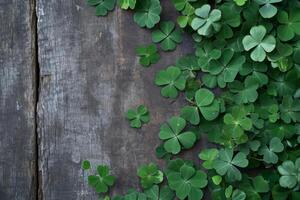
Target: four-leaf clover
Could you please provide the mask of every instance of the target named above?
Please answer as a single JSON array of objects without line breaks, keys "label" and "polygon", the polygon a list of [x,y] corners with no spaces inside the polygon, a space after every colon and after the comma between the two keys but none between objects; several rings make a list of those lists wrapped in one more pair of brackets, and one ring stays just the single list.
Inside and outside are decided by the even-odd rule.
[{"label": "four-leaf clover", "polygon": [[177,44],[182,42],[182,36],[181,31],[175,28],[175,23],[171,21],[167,21],[165,22],[161,22],[159,27],[161,28],[152,32],[152,41],[155,43],[161,43],[160,45],[163,50],[166,51],[170,51],[175,49]]},{"label": "four-leaf clover", "polygon": [[153,28],[160,20],[160,14],[162,9],[159,0],[144,0],[142,1],[137,1],[137,2],[135,7],[136,11],[134,15],[134,21],[141,27]]},{"label": "four-leaf clover", "polygon": [[157,73],[155,79],[155,84],[159,86],[164,86],[161,90],[161,95],[168,98],[176,98],[178,95],[178,90],[183,90],[185,87],[186,81],[182,74],[181,70],[177,67],[171,66],[166,69],[167,70],[162,70]]},{"label": "four-leaf clover", "polygon": [[149,65],[157,63],[160,57],[160,55],[158,54],[156,45],[152,44],[149,45],[144,47],[138,47],[136,50],[137,55],[140,56],[140,61],[139,59],[140,64],[146,67],[150,66]]},{"label": "four-leaf clover", "polygon": [[130,126],[134,128],[140,128],[142,125],[142,123],[146,123],[149,122],[150,118],[148,108],[143,105],[139,105],[136,110],[134,109],[129,109],[126,114],[126,117],[129,121],[130,119]]},{"label": "four-leaf clover", "polygon": [[147,165],[144,165],[139,168],[137,173],[140,178],[141,183],[142,187],[146,189],[149,188],[155,184],[158,184],[162,182],[163,180],[163,174],[154,163],[151,163]]},{"label": "four-leaf clover", "polygon": [[199,35],[208,36],[215,32],[217,32],[221,29],[221,25],[219,22],[219,21],[221,18],[221,11],[217,9],[215,9],[211,10],[211,6],[207,4],[206,4],[201,7],[195,10],[195,15],[198,16],[194,18],[191,23],[191,27],[195,30],[196,30]]},{"label": "four-leaf clover", "polygon": [[187,148],[191,148],[194,144],[196,140],[196,134],[190,131],[182,132],[186,125],[186,121],[183,118],[179,117],[173,117],[167,121],[169,122],[164,124],[160,127],[159,138],[165,141],[164,143],[164,147],[166,151],[171,153],[173,154],[177,154],[181,151],[181,147]]},{"label": "four-leaf clover", "polygon": [[265,60],[266,56],[266,52],[271,52],[275,49],[276,45],[276,41],[274,37],[275,36],[270,35],[266,36],[267,31],[265,27],[261,25],[257,26],[255,26],[251,28],[250,33],[251,34],[244,37],[242,42],[244,47],[246,51],[248,51],[254,48],[254,50],[252,51],[250,56],[253,61],[256,61],[261,62]]},{"label": "four-leaf clover", "polygon": [[241,152],[237,153],[234,157],[233,152],[233,150],[228,148],[224,149],[219,150],[219,157],[214,161],[213,166],[217,173],[221,175],[222,176],[226,175],[229,180],[233,181],[237,181],[241,180],[242,176],[240,171],[239,171],[237,167],[239,167],[244,168],[248,166],[248,162],[247,158],[245,154]]}]

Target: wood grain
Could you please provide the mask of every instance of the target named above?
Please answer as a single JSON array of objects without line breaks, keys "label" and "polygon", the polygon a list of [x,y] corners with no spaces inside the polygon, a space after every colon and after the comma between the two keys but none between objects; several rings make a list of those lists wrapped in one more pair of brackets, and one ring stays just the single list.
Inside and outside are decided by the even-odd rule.
[{"label": "wood grain", "polygon": [[[159,63],[149,68],[144,68],[138,64],[138,60],[135,56],[135,48],[139,45],[151,43],[150,31],[139,28],[133,21],[132,13],[118,10],[103,18],[94,17],[94,8],[90,8],[81,0],[37,0],[38,36],[40,75],[40,92],[38,106],[39,169],[40,177],[40,199],[53,200],[70,199],[74,200],[85,199],[95,199],[95,193],[88,188],[86,180],[87,174],[80,169],[81,160],[88,159],[95,164],[105,164],[110,165],[118,179],[112,193],[123,193],[132,187],[138,187],[138,179],[136,175],[137,166],[156,160],[154,150],[159,143],[158,135],[159,125],[173,114],[178,113],[178,108],[183,103],[179,101],[173,102],[160,96],[160,90],[153,83],[155,72],[173,63],[178,56],[193,51],[189,43],[185,46],[178,47],[176,51],[171,53],[162,53],[162,58]],[[143,103],[150,108],[152,121],[139,130],[131,129],[123,114],[130,108]],[[168,1],[163,1],[165,15],[163,19],[174,19],[174,10]]]},{"label": "wood grain", "polygon": [[0,200],[32,200],[36,199],[36,166],[35,127],[35,66],[35,28],[34,5],[33,1],[5,0],[0,0],[0,96]]}]

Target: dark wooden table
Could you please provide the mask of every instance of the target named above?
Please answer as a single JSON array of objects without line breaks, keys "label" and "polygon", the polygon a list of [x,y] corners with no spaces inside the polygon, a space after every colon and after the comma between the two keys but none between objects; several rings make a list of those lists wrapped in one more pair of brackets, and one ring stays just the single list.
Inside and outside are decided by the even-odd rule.
[{"label": "dark wooden table", "polygon": [[[136,46],[151,43],[150,31],[138,27],[133,21],[132,13],[117,9],[106,17],[100,18],[94,16],[94,9],[87,6],[84,0],[0,0],[0,200],[80,200],[97,199],[94,192],[87,186],[87,175],[80,168],[81,160],[88,159],[95,164],[108,164],[118,179],[112,193],[123,193],[132,187],[138,187],[137,167],[156,160],[154,150],[159,143],[158,134],[160,124],[177,112],[183,101],[172,102],[160,96],[160,89],[153,84],[154,76],[157,71],[173,63],[177,56],[193,51],[190,43],[179,46],[175,52],[163,54],[159,63],[147,69],[139,65],[135,52]],[[127,109],[143,103],[150,108],[152,120],[140,130],[130,128],[124,114]],[[163,20],[174,19],[175,10],[168,0],[162,0],[164,11]]]}]

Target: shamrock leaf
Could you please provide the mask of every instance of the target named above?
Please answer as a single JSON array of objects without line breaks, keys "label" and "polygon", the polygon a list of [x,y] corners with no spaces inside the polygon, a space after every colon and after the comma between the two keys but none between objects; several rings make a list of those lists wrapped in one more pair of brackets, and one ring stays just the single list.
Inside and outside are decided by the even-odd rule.
[{"label": "shamrock leaf", "polygon": [[266,64],[262,63],[255,63],[255,65],[249,63],[245,63],[239,73],[243,76],[250,75],[248,76],[251,80],[252,79],[258,83],[259,83],[260,86],[266,85],[268,83],[269,79],[267,75],[266,76],[267,69],[268,71],[268,67]]},{"label": "shamrock leaf", "polygon": [[206,169],[213,169],[213,163],[216,158],[217,158],[219,151],[217,149],[213,148],[211,149],[206,149],[202,150],[200,154],[199,153],[199,158],[205,161],[202,164],[202,166]]},{"label": "shamrock leaf", "polygon": [[185,87],[186,80],[184,78],[180,69],[177,67],[171,66],[166,69],[167,70],[162,70],[157,73],[155,79],[155,84],[159,86],[164,86],[161,90],[162,97],[163,96],[169,98],[176,98],[178,95],[178,90],[183,90]]},{"label": "shamrock leaf", "polygon": [[96,8],[96,15],[99,16],[103,16],[107,15],[108,11],[109,11],[113,10],[115,6],[116,0],[87,0],[87,4],[91,6],[95,6]]},{"label": "shamrock leaf", "polygon": [[221,50],[220,50],[216,48],[210,43],[203,43],[203,44],[197,47],[196,51],[196,55],[198,58],[198,63],[201,68],[204,72],[208,72],[208,68],[207,67],[210,61],[218,59],[221,57]]},{"label": "shamrock leaf", "polygon": [[238,169],[237,167],[239,167],[244,168],[248,166],[248,161],[245,154],[241,152],[237,153],[234,157],[233,154],[233,150],[228,148],[224,149],[219,150],[219,157],[214,161],[213,166],[217,173],[222,176],[226,175],[229,181],[238,181],[242,179],[241,173]]},{"label": "shamrock leaf", "polygon": [[164,187],[159,188],[159,186],[155,185],[149,189],[145,191],[145,193],[148,199],[151,200],[173,200],[175,195],[174,194],[172,190],[167,186],[162,186]]},{"label": "shamrock leaf", "polygon": [[258,93],[257,90],[259,86],[259,83],[252,79],[245,78],[247,79],[245,80],[244,84],[243,84],[238,81],[236,81],[232,82],[229,86],[231,92],[237,94],[234,96],[234,100],[237,104],[246,103],[252,103],[256,101],[258,97]]},{"label": "shamrock leaf", "polygon": [[290,96],[284,96],[282,102],[282,103],[280,106],[280,116],[282,120],[286,123],[291,123],[291,121],[296,122],[300,122],[300,100],[298,99],[294,99]]},{"label": "shamrock leaf", "polygon": [[208,4],[206,4],[201,7],[195,10],[195,15],[198,16],[194,18],[191,23],[191,27],[195,30],[196,30],[199,35],[208,36],[214,33],[214,32],[218,32],[221,28],[221,24],[219,22],[221,18],[221,11],[217,9],[215,9],[211,10],[211,6]]},{"label": "shamrock leaf", "polygon": [[295,162],[295,163],[289,160],[283,162],[282,165],[278,166],[278,172],[279,172],[281,176],[279,180],[280,186],[291,189],[295,188],[298,184],[299,187],[300,182],[300,178],[299,180],[300,174],[300,158],[298,158]]},{"label": "shamrock leaf", "polygon": [[159,0],[144,0],[142,1],[137,1],[135,9],[136,9],[136,13],[134,15],[134,21],[141,27],[153,28],[160,20],[160,14],[162,9]]},{"label": "shamrock leaf", "polygon": [[239,6],[241,6],[246,5],[244,4],[248,1],[246,0],[234,0],[234,2]]},{"label": "shamrock leaf", "polygon": [[167,175],[168,180],[170,188],[176,191],[176,196],[181,200],[182,200],[188,197],[189,200],[201,199],[203,195],[201,188],[203,188],[207,185],[208,181],[207,180],[207,176],[203,171],[197,170],[197,171],[192,167],[188,165],[185,164],[180,167],[180,172],[172,172]]},{"label": "shamrock leaf", "polygon": [[276,15],[277,11],[277,8],[272,4],[277,3],[282,1],[284,0],[255,0],[256,3],[260,5],[262,5],[259,10],[259,12],[263,18],[271,18]]},{"label": "shamrock leaf", "polygon": [[172,2],[174,5],[177,11],[181,11],[185,12],[185,11],[190,9],[192,8],[189,8],[193,6],[189,3],[191,2],[195,2],[198,0],[172,0]]},{"label": "shamrock leaf", "polygon": [[179,67],[183,73],[185,77],[195,78],[196,76],[196,72],[200,70],[201,69],[198,63],[197,58],[198,57],[192,56],[184,56],[179,59],[178,59],[176,63],[176,67]]},{"label": "shamrock leaf", "polygon": [[88,160],[84,160],[82,163],[82,169],[87,170],[89,170],[91,167],[91,165],[89,161]]},{"label": "shamrock leaf", "polygon": [[195,125],[199,124],[200,120],[199,112],[197,107],[193,106],[186,106],[182,108],[180,112],[180,116],[192,124]]},{"label": "shamrock leaf", "polygon": [[269,144],[269,148],[267,145],[262,146],[259,151],[258,150],[259,155],[263,155],[263,161],[269,164],[276,164],[278,161],[278,156],[275,154],[282,152],[284,149],[284,145],[282,144],[280,139],[276,137],[273,137],[270,142]]},{"label": "shamrock leaf", "polygon": [[155,43],[161,43],[160,45],[163,50],[166,51],[170,51],[175,49],[177,44],[181,43],[182,41],[182,35],[180,31],[175,28],[175,23],[171,21],[166,21],[168,22],[161,22],[160,25],[160,29],[158,29],[152,32],[152,41]]},{"label": "shamrock leaf", "polygon": [[137,173],[140,178],[141,183],[142,187],[146,189],[151,187],[155,184],[158,184],[162,182],[163,180],[163,174],[154,163],[151,163],[147,165],[144,165],[139,168]]},{"label": "shamrock leaf", "polygon": [[157,51],[157,47],[153,44],[150,44],[150,45],[143,47],[138,47],[136,50],[137,55],[140,56],[140,61],[139,59],[140,64],[146,67],[150,66],[149,65],[157,63],[160,58],[160,56]]},{"label": "shamrock leaf", "polygon": [[294,38],[295,36],[295,34],[300,35],[300,9],[298,8],[294,9],[291,9],[289,14],[285,11],[280,11],[278,14],[277,19],[280,24],[277,29],[278,37],[283,41],[288,41]]},{"label": "shamrock leaf", "polygon": [[179,117],[172,117],[168,122],[168,123],[163,124],[160,128],[159,137],[160,139],[165,140],[164,145],[165,150],[173,154],[177,154],[181,151],[181,147],[187,148],[191,148],[194,144],[196,140],[196,134],[190,131],[184,132],[181,131],[186,127],[186,122],[183,118]]},{"label": "shamrock leaf", "polygon": [[195,94],[195,98],[198,109],[199,107],[200,112],[205,119],[209,121],[216,119],[218,117],[220,110],[220,106],[219,101],[216,100],[214,94],[210,91],[208,89],[200,88]]},{"label": "shamrock leaf", "polygon": [[134,128],[140,128],[142,125],[142,123],[146,123],[149,122],[150,118],[148,109],[143,105],[139,105],[136,110],[132,109],[129,109],[127,112],[126,117],[129,121],[130,119],[130,126]]},{"label": "shamrock leaf", "polygon": [[123,197],[125,198],[121,197],[119,197],[112,199],[115,200],[147,200],[147,196],[143,193],[140,193],[136,191],[131,189],[132,190],[129,190],[127,194]]},{"label": "shamrock leaf", "polygon": [[265,60],[266,56],[266,52],[271,52],[275,49],[276,43],[274,36],[270,35],[266,36],[267,31],[265,27],[261,25],[257,26],[255,26],[251,28],[250,33],[251,34],[244,37],[242,42],[244,47],[246,51],[248,51],[254,48],[254,50],[252,51],[250,56],[253,61],[256,61],[261,62]]},{"label": "shamrock leaf", "polygon": [[210,61],[207,67],[207,71],[212,75],[215,75],[225,83],[232,82],[234,81],[238,73],[242,67],[245,62],[245,58],[244,56],[240,56],[238,55],[234,56],[234,52],[230,49],[227,49],[223,51],[222,55],[219,59]]},{"label": "shamrock leaf", "polygon": [[119,0],[119,2],[118,2],[121,8],[127,10],[128,8],[133,9],[134,9],[136,4],[136,0]]},{"label": "shamrock leaf", "polygon": [[226,124],[225,128],[225,132],[231,132],[234,138],[238,138],[242,136],[244,133],[244,131],[249,131],[252,127],[252,120],[246,116],[248,114],[245,110],[243,106],[235,106],[232,110],[232,112],[224,115],[224,123]]},{"label": "shamrock leaf", "polygon": [[234,4],[222,4],[224,5],[220,6],[220,10],[222,14],[222,19],[221,24],[222,22],[222,27],[220,31],[217,35],[218,38],[218,36],[225,39],[230,38],[234,35],[232,28],[236,28],[240,26],[241,23],[240,10],[239,8],[238,10]]},{"label": "shamrock leaf", "polygon": [[98,175],[89,175],[88,178],[88,184],[95,189],[97,193],[105,193],[108,191],[108,187],[113,185],[115,181],[115,177],[109,174],[109,170],[108,166],[103,165],[99,165],[97,168]]},{"label": "shamrock leaf", "polygon": [[256,176],[253,180],[253,185],[256,192],[261,193],[265,193],[269,191],[269,185],[268,181],[265,180],[263,176]]}]

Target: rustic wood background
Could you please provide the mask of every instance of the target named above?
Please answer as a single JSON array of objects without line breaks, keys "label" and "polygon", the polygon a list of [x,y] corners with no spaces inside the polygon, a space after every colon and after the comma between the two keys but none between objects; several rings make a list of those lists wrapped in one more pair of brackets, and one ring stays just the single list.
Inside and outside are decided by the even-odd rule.
[{"label": "rustic wood background", "polygon": [[[135,48],[139,45],[151,43],[150,31],[138,27],[133,21],[132,13],[117,9],[106,17],[100,18],[94,16],[95,9],[87,6],[84,0],[0,0],[0,195],[0,200],[82,200],[97,199],[95,193],[88,188],[86,180],[87,176],[80,168],[81,160],[88,159],[95,164],[103,163],[111,166],[113,172],[118,178],[112,193],[122,194],[132,187],[138,187],[137,167],[156,160],[154,150],[159,143],[158,135],[159,125],[178,111],[182,101],[172,102],[160,96],[160,89],[153,84],[155,72],[173,63],[176,57],[194,51],[188,39],[172,53],[161,53],[162,57],[159,63],[149,68],[144,68],[138,64],[138,59],[135,55]],[[150,107],[152,121],[139,130],[132,129],[124,117],[126,110],[142,103]],[[176,13],[169,0],[161,0],[164,12],[162,19],[167,20],[174,19]]]}]

